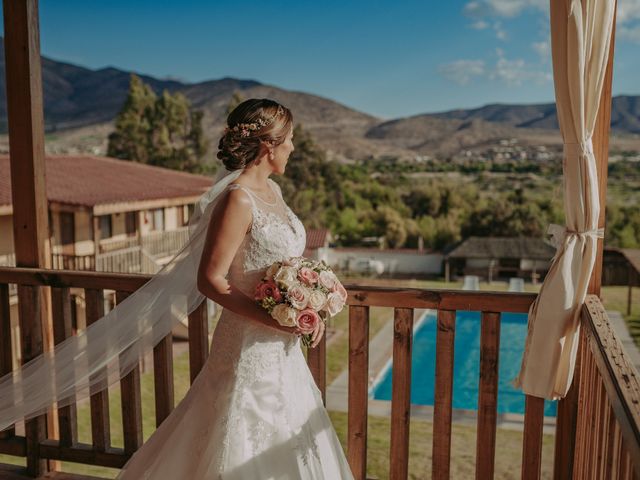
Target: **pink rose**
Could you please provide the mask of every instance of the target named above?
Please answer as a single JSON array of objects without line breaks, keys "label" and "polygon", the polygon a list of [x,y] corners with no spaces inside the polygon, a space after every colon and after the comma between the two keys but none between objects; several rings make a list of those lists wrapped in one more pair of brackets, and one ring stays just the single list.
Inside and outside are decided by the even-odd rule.
[{"label": "pink rose", "polygon": [[282,302],[282,295],[279,289],[276,284],[273,280],[267,280],[269,281],[259,283],[256,288],[254,299],[260,301],[264,299],[264,298],[271,297],[277,302]]},{"label": "pink rose", "polygon": [[339,294],[343,301],[346,302],[348,295],[348,293],[344,287],[340,282],[337,282],[335,286],[332,291]]},{"label": "pink rose", "polygon": [[317,326],[320,321],[319,315],[312,309],[308,308],[309,309],[302,310],[298,315],[296,321],[299,329],[302,334],[309,334],[313,332]]},{"label": "pink rose", "polygon": [[338,281],[337,277],[333,273],[329,271],[324,270],[319,273],[319,283],[326,288],[331,291],[335,286]]},{"label": "pink rose", "polygon": [[318,282],[319,274],[310,268],[306,267],[302,267],[298,273],[298,278],[305,284],[310,286],[315,284]]},{"label": "pink rose", "polygon": [[344,306],[345,302],[341,296],[338,292],[333,292],[328,295],[327,300],[326,308],[328,312],[332,316],[334,316],[341,311]]},{"label": "pink rose", "polygon": [[310,296],[310,290],[306,287],[299,283],[287,289],[287,297],[292,306],[298,310],[302,310],[307,308],[308,303]]}]

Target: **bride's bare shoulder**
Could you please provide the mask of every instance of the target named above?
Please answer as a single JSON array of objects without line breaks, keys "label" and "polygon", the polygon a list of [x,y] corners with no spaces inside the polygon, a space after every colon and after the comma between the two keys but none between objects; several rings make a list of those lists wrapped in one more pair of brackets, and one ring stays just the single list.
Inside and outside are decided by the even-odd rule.
[{"label": "bride's bare shoulder", "polygon": [[211,223],[225,223],[238,226],[239,225],[247,227],[250,225],[252,218],[251,208],[252,204],[252,200],[247,192],[240,188],[235,188],[231,187],[226,190],[212,212]]}]

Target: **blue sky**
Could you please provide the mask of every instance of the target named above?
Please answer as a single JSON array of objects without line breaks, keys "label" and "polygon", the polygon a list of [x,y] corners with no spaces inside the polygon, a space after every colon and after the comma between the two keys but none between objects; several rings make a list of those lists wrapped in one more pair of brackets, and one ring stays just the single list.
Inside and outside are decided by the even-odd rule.
[{"label": "blue sky", "polygon": [[[164,78],[195,82],[228,76],[255,80],[283,88],[321,95],[383,118],[478,106],[491,102],[528,103],[553,101],[548,22],[548,0],[388,1],[319,1],[295,0],[263,1],[128,0],[40,0],[41,49],[45,56],[95,69],[111,66]],[[640,0],[619,0],[614,80],[614,94],[640,94]]]}]

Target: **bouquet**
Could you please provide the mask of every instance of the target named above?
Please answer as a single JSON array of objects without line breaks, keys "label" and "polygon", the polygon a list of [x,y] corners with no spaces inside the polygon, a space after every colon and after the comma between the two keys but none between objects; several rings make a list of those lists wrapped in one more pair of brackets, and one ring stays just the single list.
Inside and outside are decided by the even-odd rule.
[{"label": "bouquet", "polygon": [[323,261],[317,261],[301,257],[293,257],[289,259],[274,263],[266,270],[266,274],[256,287],[254,298],[260,306],[266,309],[275,320],[282,326],[297,327],[302,334],[302,341],[305,346],[311,345],[311,335],[320,321],[324,322],[341,311],[346,303],[347,295],[346,290],[330,267]]}]

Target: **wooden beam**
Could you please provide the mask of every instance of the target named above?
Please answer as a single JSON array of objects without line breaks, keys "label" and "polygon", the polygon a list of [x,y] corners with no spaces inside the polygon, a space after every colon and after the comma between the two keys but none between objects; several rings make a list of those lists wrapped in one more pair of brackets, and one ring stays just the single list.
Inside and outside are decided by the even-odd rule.
[{"label": "wooden beam", "polygon": [[397,308],[394,311],[394,328],[392,374],[392,390],[390,452],[390,467],[389,476],[390,480],[408,479],[409,455],[409,435],[411,404],[411,368],[413,333],[413,321],[414,313],[413,309]]},{"label": "wooden beam", "polygon": [[[5,0],[3,4],[6,83],[12,193],[14,246],[17,266],[47,268],[50,254],[45,179],[43,99],[39,40],[38,0]],[[23,363],[43,353],[46,342],[49,346],[52,341],[52,331],[45,290],[37,287],[19,286],[18,291]],[[46,417],[40,416],[26,422],[27,448],[27,470],[30,475],[39,476],[47,471],[50,465],[38,455],[39,444],[47,435]]]},{"label": "wooden beam", "polygon": [[[598,224],[599,228],[605,226],[609,139],[612,93],[612,81],[615,38],[615,29],[617,2],[615,6],[609,53],[599,107],[592,139],[599,186],[600,214]],[[577,358],[573,381],[565,397],[559,400],[557,412],[556,437],[554,463],[554,479],[572,478],[573,472],[578,406],[578,397],[579,374],[577,367],[581,359]],[[600,295],[602,275],[603,249],[603,239],[598,239],[596,258],[587,293]]]},{"label": "wooden beam", "polygon": [[368,395],[369,321],[369,307],[349,305],[349,345],[348,368],[348,397],[347,458],[355,480],[366,480],[367,450]]},{"label": "wooden beam", "polygon": [[[597,227],[605,228],[605,224],[609,147],[612,98],[612,84],[615,38],[615,29],[617,2],[614,8],[614,14],[609,53],[598,111],[592,140],[597,172],[599,192],[600,213]],[[587,293],[600,296],[602,274],[603,252],[604,239],[598,239],[597,254]]]}]

